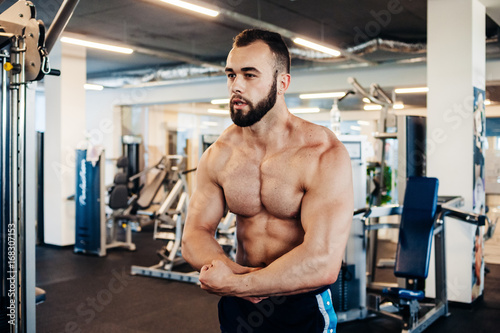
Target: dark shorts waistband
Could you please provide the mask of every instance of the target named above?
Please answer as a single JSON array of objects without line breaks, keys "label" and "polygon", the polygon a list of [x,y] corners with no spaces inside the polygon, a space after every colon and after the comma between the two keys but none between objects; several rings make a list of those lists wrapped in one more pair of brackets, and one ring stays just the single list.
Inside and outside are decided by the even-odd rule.
[{"label": "dark shorts waistband", "polygon": [[329,286],[324,286],[309,292],[299,294],[289,295],[285,297],[290,298],[292,299],[295,298],[300,298],[306,296],[316,295],[320,294],[329,289]]}]

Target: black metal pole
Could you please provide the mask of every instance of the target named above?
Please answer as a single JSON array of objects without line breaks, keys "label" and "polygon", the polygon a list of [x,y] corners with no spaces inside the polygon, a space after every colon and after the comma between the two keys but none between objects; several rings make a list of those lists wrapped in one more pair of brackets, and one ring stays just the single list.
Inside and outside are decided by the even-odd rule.
[{"label": "black metal pole", "polygon": [[49,54],[51,50],[68,23],[76,7],[80,0],[65,0],[62,4],[53,21],[49,28],[46,36],[45,45],[47,51]]}]

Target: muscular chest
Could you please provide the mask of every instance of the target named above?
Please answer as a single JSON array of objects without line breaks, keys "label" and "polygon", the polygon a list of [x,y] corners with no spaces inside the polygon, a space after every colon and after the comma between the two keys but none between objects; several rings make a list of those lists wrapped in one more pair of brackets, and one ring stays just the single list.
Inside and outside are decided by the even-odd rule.
[{"label": "muscular chest", "polygon": [[223,178],[221,184],[223,188],[226,201],[229,209],[235,213],[246,216],[255,216],[263,210],[272,215],[279,218],[293,218],[298,215],[303,194],[300,184],[300,171],[295,162],[289,160],[285,154],[283,154],[260,160],[235,155],[226,165]]}]

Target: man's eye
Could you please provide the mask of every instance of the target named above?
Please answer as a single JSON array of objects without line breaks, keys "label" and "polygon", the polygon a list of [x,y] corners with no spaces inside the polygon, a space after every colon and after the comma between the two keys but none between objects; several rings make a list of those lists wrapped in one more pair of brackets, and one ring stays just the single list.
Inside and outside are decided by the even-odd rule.
[{"label": "man's eye", "polygon": [[227,74],[227,77],[230,78],[234,78],[235,76],[235,74]]},{"label": "man's eye", "polygon": [[247,78],[248,77],[256,77],[256,75],[252,74],[245,74]]}]

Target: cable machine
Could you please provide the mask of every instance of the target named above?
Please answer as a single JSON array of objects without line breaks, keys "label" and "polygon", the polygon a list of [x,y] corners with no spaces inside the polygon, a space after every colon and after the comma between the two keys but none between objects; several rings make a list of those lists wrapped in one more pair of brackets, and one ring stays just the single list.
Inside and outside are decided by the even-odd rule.
[{"label": "cable machine", "polygon": [[1,233],[0,248],[2,262],[0,276],[2,282],[0,294],[0,331],[13,333],[24,332],[32,332],[36,330],[35,315],[35,280],[28,273],[35,270],[34,260],[35,233],[28,230],[35,227],[33,221],[26,221],[26,88],[28,83],[40,80],[46,75],[59,75],[58,71],[50,69],[48,55],[70,18],[79,1],[64,0],[49,30],[45,34],[45,27],[42,21],[36,19],[36,8],[30,1],[18,1],[0,15],[0,56],[2,65],[1,74],[1,140],[0,171],[2,176],[0,199],[2,203],[0,218]]}]

